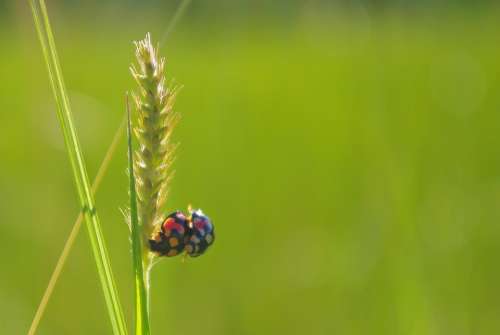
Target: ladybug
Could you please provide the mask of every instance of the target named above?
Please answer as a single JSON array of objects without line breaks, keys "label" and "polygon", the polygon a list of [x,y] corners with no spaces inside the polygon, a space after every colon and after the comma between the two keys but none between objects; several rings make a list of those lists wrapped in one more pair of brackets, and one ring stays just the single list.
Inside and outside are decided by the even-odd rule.
[{"label": "ladybug", "polygon": [[204,253],[209,246],[214,242],[215,236],[214,231],[214,227],[210,219],[199,209],[195,211],[191,211],[191,215],[189,219],[189,230],[187,238],[185,244],[185,250],[188,255],[192,257],[197,257]]},{"label": "ladybug", "polygon": [[163,223],[160,230],[153,238],[149,240],[151,250],[158,253],[163,256],[172,257],[177,255],[183,252],[189,229],[188,220],[182,212],[176,211],[168,216]]}]

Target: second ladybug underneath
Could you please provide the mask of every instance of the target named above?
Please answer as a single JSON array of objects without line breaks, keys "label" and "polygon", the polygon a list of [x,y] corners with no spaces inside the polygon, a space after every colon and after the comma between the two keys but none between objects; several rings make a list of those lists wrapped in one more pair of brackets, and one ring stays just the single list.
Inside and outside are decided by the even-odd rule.
[{"label": "second ladybug underneath", "polygon": [[192,212],[190,220],[190,227],[189,234],[188,238],[185,243],[185,249],[188,255],[195,257],[199,256],[204,253],[207,249],[214,241],[215,236],[214,233],[214,227],[209,218],[203,214],[201,210],[196,211]]}]

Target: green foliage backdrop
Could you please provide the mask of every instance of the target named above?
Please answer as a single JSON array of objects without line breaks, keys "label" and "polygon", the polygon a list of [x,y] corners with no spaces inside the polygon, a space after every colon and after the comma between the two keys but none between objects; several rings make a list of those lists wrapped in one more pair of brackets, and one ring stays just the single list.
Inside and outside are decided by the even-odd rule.
[{"label": "green foliage backdrop", "polygon": [[[500,332],[500,312],[497,257],[500,252],[500,55],[498,10],[428,14],[326,12],[309,10],[292,20],[272,20],[252,15],[236,22],[227,15],[200,22],[193,19],[182,21],[163,48],[169,76],[184,85],[175,106],[183,117],[173,137],[181,143],[168,208],[184,210],[189,203],[202,208],[217,224],[217,241],[207,254],[197,259],[170,259],[154,267],[152,275],[152,331],[157,334],[492,334]],[[3,333],[17,334],[26,331],[79,208],[39,47],[26,5],[0,25],[0,246],[4,265],[0,279],[0,317]],[[150,31],[157,40],[170,16],[151,7],[142,12],[94,7],[79,11],[54,9],[52,19],[62,63],[89,172],[93,176],[125,111],[124,92],[135,86],[127,70],[133,56],[132,41]],[[108,334],[110,329],[87,237],[81,233],[42,322],[39,334]],[[132,316],[133,280],[127,229],[119,209],[127,206],[126,145],[124,140],[96,197],[112,263],[128,319]]]}]

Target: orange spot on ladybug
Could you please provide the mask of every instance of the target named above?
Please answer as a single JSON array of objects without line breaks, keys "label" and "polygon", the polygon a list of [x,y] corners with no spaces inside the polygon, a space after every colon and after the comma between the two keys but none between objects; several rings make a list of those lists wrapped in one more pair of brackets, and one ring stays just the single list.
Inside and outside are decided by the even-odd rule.
[{"label": "orange spot on ladybug", "polygon": [[170,250],[167,254],[167,256],[171,257],[177,255],[177,250],[174,249]]},{"label": "orange spot on ladybug", "polygon": [[170,243],[171,247],[175,247],[179,245],[179,242],[177,238],[173,237],[172,236],[169,240],[169,245]]}]

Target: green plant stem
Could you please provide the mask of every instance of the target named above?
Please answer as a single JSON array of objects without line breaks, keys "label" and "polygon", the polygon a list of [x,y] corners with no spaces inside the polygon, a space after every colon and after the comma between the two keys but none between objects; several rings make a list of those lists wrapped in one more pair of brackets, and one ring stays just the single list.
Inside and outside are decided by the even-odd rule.
[{"label": "green plant stem", "polygon": [[141,227],[139,225],[137,202],[137,196],[135,186],[135,179],[133,159],[132,140],[129,101],[128,103],[128,95],[126,100],[128,120],[127,128],[128,144],[128,158],[129,180],[130,206],[130,221],[132,248],[133,265],[135,277],[135,309],[136,335],[150,335],[149,316],[149,284],[144,275],[144,269],[143,256],[146,252],[143,246]]},{"label": "green plant stem", "polygon": [[73,121],[69,101],[60,66],[46,6],[44,0],[29,0],[38,36],[40,41],[57,107],[57,113],[67,149],[81,206],[84,216],[98,272],[114,334],[122,335],[127,333],[125,321],[112,271],[104,239],[95,207],[92,193],[82,154]]}]

